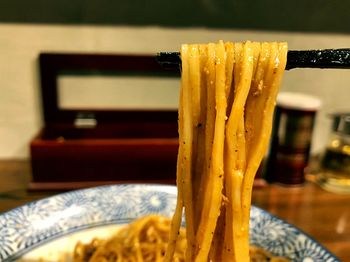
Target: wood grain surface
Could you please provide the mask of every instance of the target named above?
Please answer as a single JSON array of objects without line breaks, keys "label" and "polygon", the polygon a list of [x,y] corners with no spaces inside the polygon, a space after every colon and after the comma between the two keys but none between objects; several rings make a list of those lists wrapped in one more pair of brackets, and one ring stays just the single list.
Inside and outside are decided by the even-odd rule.
[{"label": "wood grain surface", "polygon": [[[350,261],[350,195],[339,195],[327,192],[321,189],[315,184],[309,182],[304,185],[299,187],[286,187],[278,185],[270,185],[255,189],[253,195],[253,204],[266,210],[272,214],[277,216],[295,225],[317,240],[337,256],[343,261]],[[30,179],[30,167],[28,161],[12,160],[0,161],[0,213],[34,200],[53,195],[58,192],[29,192],[26,190]]]}]

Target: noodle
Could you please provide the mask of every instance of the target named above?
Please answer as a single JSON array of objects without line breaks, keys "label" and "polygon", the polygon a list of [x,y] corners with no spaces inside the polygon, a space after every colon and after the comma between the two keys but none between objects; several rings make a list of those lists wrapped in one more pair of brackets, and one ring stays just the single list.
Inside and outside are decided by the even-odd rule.
[{"label": "noodle", "polygon": [[[89,244],[85,245],[80,242],[76,245],[73,258],[75,262],[96,261],[110,261],[125,262],[134,261],[155,262],[163,261],[165,253],[169,240],[169,236],[171,220],[162,216],[154,215],[150,215],[141,218],[122,228],[116,235],[109,239],[104,241],[95,239]],[[181,228],[177,234],[177,243],[174,252],[174,256],[172,261],[177,262],[184,261],[184,252],[186,245],[185,230]]]},{"label": "noodle", "polygon": [[[159,261],[170,262],[175,261],[198,262],[212,261],[235,262],[264,261],[259,259],[263,257],[270,261],[287,261],[280,258],[272,258],[271,255],[259,249],[249,247],[249,224],[252,189],[255,175],[268,146],[276,97],[286,64],[287,43],[258,43],[254,42],[234,43],[224,43],[220,40],[217,44],[199,45],[183,45],[181,49],[182,71],[179,112],[179,149],[177,167],[177,182],[178,192],[176,209],[171,221],[155,215],[145,217],[131,224],[114,237],[97,245],[86,260],[86,245],[77,244],[74,261],[115,261],[119,262],[130,261]],[[186,231],[180,228],[183,211],[186,221]]]},{"label": "noodle", "polygon": [[[128,262],[132,261],[136,262],[155,262],[164,261],[165,251],[169,241],[169,235],[171,223],[171,219],[158,215],[151,215],[140,218],[120,229],[116,234],[109,239],[103,240],[95,238],[89,243],[85,244],[78,242],[74,249],[73,262]],[[274,257],[269,253],[257,247],[250,247],[251,262],[261,262],[265,261],[284,262],[289,261],[279,257]],[[178,234],[178,240],[174,251],[173,262],[185,262],[186,238],[185,229],[181,228]]]},{"label": "noodle", "polygon": [[[179,120],[184,124],[178,131],[184,139],[180,141],[180,151],[185,152],[179,160],[183,168],[182,177],[183,188],[179,189],[183,195],[183,200],[178,202],[173,221],[179,221],[182,215],[182,206],[184,209],[187,227],[186,236],[188,242],[184,261],[229,261],[244,262],[250,260],[249,247],[249,222],[252,188],[255,175],[267,148],[271,131],[273,111],[278,90],[286,64],[287,43],[253,43],[248,41],[243,43],[224,43],[220,41],[216,44],[208,44],[205,49],[202,45],[183,45],[181,49],[182,71],[182,87],[180,103]],[[177,231],[173,229],[165,261],[172,261],[176,236],[172,235]],[[204,156],[197,150],[204,145]],[[203,167],[200,173],[194,167]],[[199,87],[206,90],[198,90]]]}]

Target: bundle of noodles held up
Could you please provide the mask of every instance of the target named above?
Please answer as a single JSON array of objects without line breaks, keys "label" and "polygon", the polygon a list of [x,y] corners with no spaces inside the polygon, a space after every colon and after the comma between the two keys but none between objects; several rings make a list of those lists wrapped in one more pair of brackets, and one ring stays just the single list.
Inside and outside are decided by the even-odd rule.
[{"label": "bundle of noodles held up", "polygon": [[252,189],[255,175],[268,146],[276,98],[286,63],[287,43],[258,43],[254,42],[234,43],[221,41],[216,44],[192,45],[183,45],[181,49],[182,71],[179,113],[179,149],[177,169],[177,179],[178,195],[176,211],[173,218],[170,239],[165,261],[172,261],[177,239],[177,233],[180,227],[183,208],[185,213],[187,246],[185,260],[198,262],[209,261],[249,262],[249,224]]}]

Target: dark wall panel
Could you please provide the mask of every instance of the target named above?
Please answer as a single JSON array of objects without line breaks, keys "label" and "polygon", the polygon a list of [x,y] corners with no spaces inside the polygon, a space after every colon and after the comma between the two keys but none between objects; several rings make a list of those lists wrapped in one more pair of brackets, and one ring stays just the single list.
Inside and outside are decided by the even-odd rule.
[{"label": "dark wall panel", "polygon": [[66,24],[122,25],[156,25],[176,27],[199,26],[221,28],[253,29],[295,31],[318,32],[331,32],[350,33],[350,0],[294,0],[290,1],[278,0],[176,0],[128,0],[32,0],[0,0],[0,22]]}]

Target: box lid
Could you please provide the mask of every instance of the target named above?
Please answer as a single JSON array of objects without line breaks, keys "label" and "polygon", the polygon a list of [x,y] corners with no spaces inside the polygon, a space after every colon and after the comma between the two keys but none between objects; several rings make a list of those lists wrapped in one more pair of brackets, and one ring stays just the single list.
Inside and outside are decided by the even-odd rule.
[{"label": "box lid", "polygon": [[137,110],[127,109],[128,110],[87,108],[77,109],[67,109],[59,107],[58,77],[62,72],[73,71],[103,72],[114,73],[121,75],[142,75],[168,77],[180,77],[179,73],[175,71],[165,71],[157,62],[154,55],[135,55],[113,54],[95,54],[73,53],[41,53],[39,58],[40,66],[41,90],[44,121],[46,126],[63,125],[75,126],[78,119],[82,125],[93,125],[97,123],[100,125],[124,122],[177,122],[177,110]]}]

